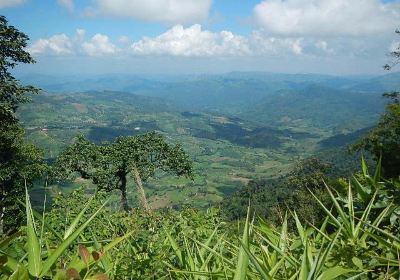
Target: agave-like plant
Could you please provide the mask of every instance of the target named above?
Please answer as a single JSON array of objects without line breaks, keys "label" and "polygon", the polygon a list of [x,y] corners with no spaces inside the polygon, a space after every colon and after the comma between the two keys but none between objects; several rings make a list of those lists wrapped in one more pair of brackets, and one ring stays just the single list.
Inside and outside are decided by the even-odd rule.
[{"label": "agave-like plant", "polygon": [[[93,247],[88,248],[82,244],[79,245],[78,254],[66,263],[60,261],[65,253],[103,208],[107,202],[97,209],[90,217],[83,221],[83,216],[91,203],[92,199],[87,203],[83,209],[66,229],[63,236],[53,230],[46,224],[45,217],[45,213],[41,215],[32,209],[28,192],[26,189],[25,205],[27,222],[25,236],[22,230],[8,237],[3,238],[0,242],[0,270],[1,274],[0,279],[16,279],[20,280],[39,279],[108,279],[107,274],[111,268],[107,264],[107,252],[132,234],[128,233],[121,237],[115,239],[103,246],[95,242]],[[45,228],[52,231],[60,240],[58,244],[54,249],[49,243],[44,236]],[[35,217],[41,221],[41,226],[39,231],[35,221]],[[24,246],[19,245],[25,239]]]},{"label": "agave-like plant", "polygon": [[[213,256],[212,262],[218,265],[204,267],[199,260],[199,249],[194,249],[186,245],[183,252],[171,240],[171,244],[179,258],[181,270],[170,266],[172,271],[183,279],[231,279],[235,280],[254,279],[270,280],[275,279],[327,280],[334,279],[359,279],[365,277],[388,279],[400,279],[400,238],[388,230],[386,226],[399,205],[393,202],[395,198],[389,196],[397,191],[398,182],[390,182],[390,188],[381,177],[381,170],[379,162],[374,175],[370,176],[364,160],[362,160],[363,180],[359,180],[354,176],[347,186],[345,195],[336,192],[326,185],[326,189],[332,201],[333,209],[328,208],[315,196],[311,193],[326,213],[326,217],[320,226],[302,224],[296,213],[290,213],[295,222],[297,231],[291,234],[288,229],[288,219],[287,214],[278,230],[262,219],[256,224],[250,221],[249,213],[243,227],[243,235],[234,242],[222,236],[215,241],[213,247],[209,246],[210,241],[205,242],[193,241]],[[210,278],[198,278],[206,275]]]}]

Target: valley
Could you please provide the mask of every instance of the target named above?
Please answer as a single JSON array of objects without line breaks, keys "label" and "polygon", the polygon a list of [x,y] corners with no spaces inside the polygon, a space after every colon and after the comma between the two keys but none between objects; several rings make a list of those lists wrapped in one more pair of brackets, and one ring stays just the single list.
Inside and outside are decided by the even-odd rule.
[{"label": "valley", "polygon": [[[252,74],[248,73],[233,73],[219,76],[186,78],[178,82],[174,79],[136,81],[126,78],[115,84],[116,89],[124,85],[125,92],[107,90],[107,84],[98,84],[96,90],[82,92],[73,90],[84,83],[77,81],[68,83],[69,93],[60,85],[43,85],[44,89],[53,89],[34,96],[31,103],[20,108],[19,115],[26,129],[28,140],[42,148],[48,161],[53,161],[64,148],[72,143],[75,136],[81,133],[94,143],[110,141],[119,136],[136,135],[151,131],[157,131],[165,135],[169,141],[182,143],[194,163],[195,177],[193,181],[173,178],[161,173],[144,184],[152,208],[193,206],[204,208],[219,202],[224,197],[243,187],[251,180],[269,179],[283,176],[298,160],[321,154],[335,154],[337,149],[341,149],[358,138],[350,136],[365,133],[374,124],[383,108],[381,93],[373,90],[357,92],[350,88],[361,81],[342,78],[313,76]],[[90,182],[76,180],[52,186],[52,192],[64,191],[68,192],[82,184],[91,187]],[[129,198],[132,205],[137,205],[134,185],[129,185]],[[38,202],[42,200],[43,192],[39,186],[36,192]],[[385,83],[381,82],[374,87],[384,87]],[[370,83],[369,79],[361,79],[365,83]],[[384,76],[379,81],[389,79]]]}]

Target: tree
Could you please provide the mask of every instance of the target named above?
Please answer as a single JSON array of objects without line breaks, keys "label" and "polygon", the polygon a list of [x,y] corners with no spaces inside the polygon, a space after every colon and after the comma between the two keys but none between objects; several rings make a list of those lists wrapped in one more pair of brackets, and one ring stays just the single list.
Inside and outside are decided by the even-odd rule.
[{"label": "tree", "polygon": [[397,96],[395,99],[386,106],[386,111],[381,117],[377,125],[363,138],[353,147],[356,149],[362,149],[372,153],[377,162],[382,157],[382,169],[386,178],[396,178],[400,176],[400,105],[398,101],[398,92],[397,95],[391,92],[390,97]]},{"label": "tree", "polygon": [[[365,150],[372,153],[377,162],[381,157],[383,170],[385,178],[396,178],[400,176],[400,93],[396,91],[385,93],[382,96],[391,100],[387,103],[385,112],[381,117],[378,123],[367,135],[354,145],[353,149],[358,150]],[[386,64],[383,69],[390,70],[400,62],[400,44],[389,54],[393,60],[391,64]],[[399,29],[395,33],[400,34]]]},{"label": "tree", "polygon": [[[398,44],[389,54],[389,55],[392,59],[392,62],[385,65],[384,64],[384,69],[386,70],[390,70],[400,62],[400,44]],[[396,30],[395,33],[399,35],[400,35],[400,30]]]},{"label": "tree", "polygon": [[21,85],[19,81],[14,78],[10,71],[20,63],[34,63],[33,58],[24,49],[27,45],[28,37],[13,26],[10,26],[4,16],[0,16],[0,189],[0,234],[6,231],[15,229],[18,225],[22,217],[15,212],[17,210],[16,199],[24,193],[24,187],[32,185],[34,180],[39,177],[47,169],[41,151],[33,145],[26,144],[24,140],[24,130],[19,123],[16,114],[19,104],[29,102],[28,93],[36,93],[40,90],[34,87]]},{"label": "tree", "polygon": [[158,133],[153,132],[137,136],[131,136],[119,137],[112,143],[107,143],[100,145],[93,144],[80,135],[72,146],[70,146],[62,152],[57,161],[57,165],[61,174],[67,175],[77,171],[83,179],[89,179],[101,189],[108,191],[116,189],[121,190],[121,205],[124,210],[128,211],[129,207],[127,199],[127,180],[129,175],[132,175],[138,191],[142,206],[146,211],[150,210],[145,194],[143,186],[143,182],[153,176],[158,169],[179,176],[183,176],[192,177],[192,163],[189,158],[180,145],[171,145],[167,143],[162,135]]},{"label": "tree", "polygon": [[[326,203],[328,197],[324,185],[324,181],[329,181],[329,176],[332,169],[332,165],[316,157],[312,157],[297,162],[289,173],[283,177],[265,180],[250,181],[248,185],[226,198],[221,203],[221,207],[226,218],[233,220],[246,217],[250,200],[250,210],[260,216],[277,225],[281,224],[287,210],[296,211],[301,221],[317,224],[324,215],[320,206],[313,198],[310,194],[310,190],[319,198]],[[291,219],[290,224],[291,228],[296,228]]]}]

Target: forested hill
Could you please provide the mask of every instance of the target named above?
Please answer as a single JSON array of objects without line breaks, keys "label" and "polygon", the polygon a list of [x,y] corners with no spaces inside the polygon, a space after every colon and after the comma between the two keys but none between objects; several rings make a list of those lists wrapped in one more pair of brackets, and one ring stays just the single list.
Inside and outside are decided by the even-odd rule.
[{"label": "forested hill", "polygon": [[139,75],[133,76],[126,75],[54,77],[41,75],[21,75],[21,81],[38,84],[45,91],[66,93],[92,91],[118,91],[159,98],[177,111],[207,111],[237,115],[254,121],[273,122],[278,124],[297,125],[299,121],[311,125],[334,127],[341,126],[351,119],[354,124],[350,129],[356,129],[373,124],[383,107],[382,93],[400,88],[400,73],[393,73],[381,76],[333,76],[306,74],[281,74],[250,72],[235,72],[227,74],[215,75],[181,76],[155,75],[151,76]]}]

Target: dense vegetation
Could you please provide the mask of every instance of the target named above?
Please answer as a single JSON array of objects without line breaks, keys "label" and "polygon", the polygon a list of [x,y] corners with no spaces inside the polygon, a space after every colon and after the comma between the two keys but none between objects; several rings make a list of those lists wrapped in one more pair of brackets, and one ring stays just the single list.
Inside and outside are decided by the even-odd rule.
[{"label": "dense vegetation", "polygon": [[9,26],[7,21],[4,17],[0,16],[0,34],[1,38],[0,43],[0,189],[0,234],[2,234],[10,228],[16,227],[21,220],[21,216],[15,204],[16,199],[22,195],[24,191],[24,186],[31,186],[34,180],[41,176],[44,172],[46,168],[41,151],[36,146],[26,143],[24,139],[24,129],[19,123],[15,113],[20,104],[28,101],[27,95],[31,93],[37,93],[38,89],[31,86],[23,86],[12,75],[10,71],[13,68],[19,63],[33,63],[34,61],[29,54],[24,49],[27,45],[28,37],[23,33],[12,26]]},{"label": "dense vegetation", "polygon": [[[19,107],[29,93],[38,93],[36,88],[22,85],[9,71],[18,64],[35,62],[25,50],[28,37],[10,25],[3,16],[0,21],[1,60],[0,65],[0,117],[0,172],[1,200],[0,279],[303,279],[400,279],[400,186],[399,173],[400,105],[397,92],[386,94],[390,99],[378,123],[371,130],[361,127],[374,125],[363,116],[380,113],[374,92],[367,92],[360,98],[366,102],[357,106],[356,127],[343,126],[346,119],[350,118],[355,88],[366,82],[317,77],[324,87],[310,87],[308,76],[297,76],[289,83],[280,76],[273,76],[277,85],[290,84],[290,90],[279,90],[280,96],[266,96],[258,81],[267,77],[256,73],[253,79],[246,78],[244,83],[254,88],[252,101],[260,105],[253,112],[259,112],[257,120],[250,120],[248,110],[238,111],[245,99],[235,73],[221,81],[213,78],[209,88],[219,89],[221,83],[232,90],[230,100],[237,99],[237,104],[224,104],[230,108],[217,113],[210,105],[222,104],[226,93],[204,99],[202,103],[196,103],[196,89],[204,85],[202,79],[188,82],[191,86],[183,91],[176,90],[182,86],[178,81],[168,85],[168,89],[178,94],[191,93],[187,100],[181,99],[178,105],[190,109],[177,112],[162,99],[126,93],[104,92],[41,94],[33,100],[42,107]],[[311,115],[312,109],[343,98],[346,89],[349,94],[342,115],[332,119],[327,117],[339,104]],[[351,148],[366,153],[355,173],[349,174],[354,167],[353,156],[344,155],[344,146],[358,140]],[[164,193],[167,185],[174,187],[181,200],[155,205],[156,200],[147,201],[148,197],[171,198]],[[287,94],[293,103],[283,115],[260,109],[266,106],[262,101],[284,108]],[[32,204],[30,194],[44,188],[44,201]],[[164,89],[165,84],[137,84],[135,89]],[[196,202],[202,195],[205,202],[197,208],[181,202],[189,197]],[[323,95],[326,84],[341,87],[328,97]],[[133,184],[136,188],[134,205],[128,194]],[[38,147],[31,142],[43,144],[47,163]],[[225,186],[228,177],[239,184]],[[373,173],[366,162],[375,162]],[[188,177],[179,180],[170,175]],[[25,127],[28,131],[28,137],[23,136]],[[64,184],[69,191],[61,191]]]}]

